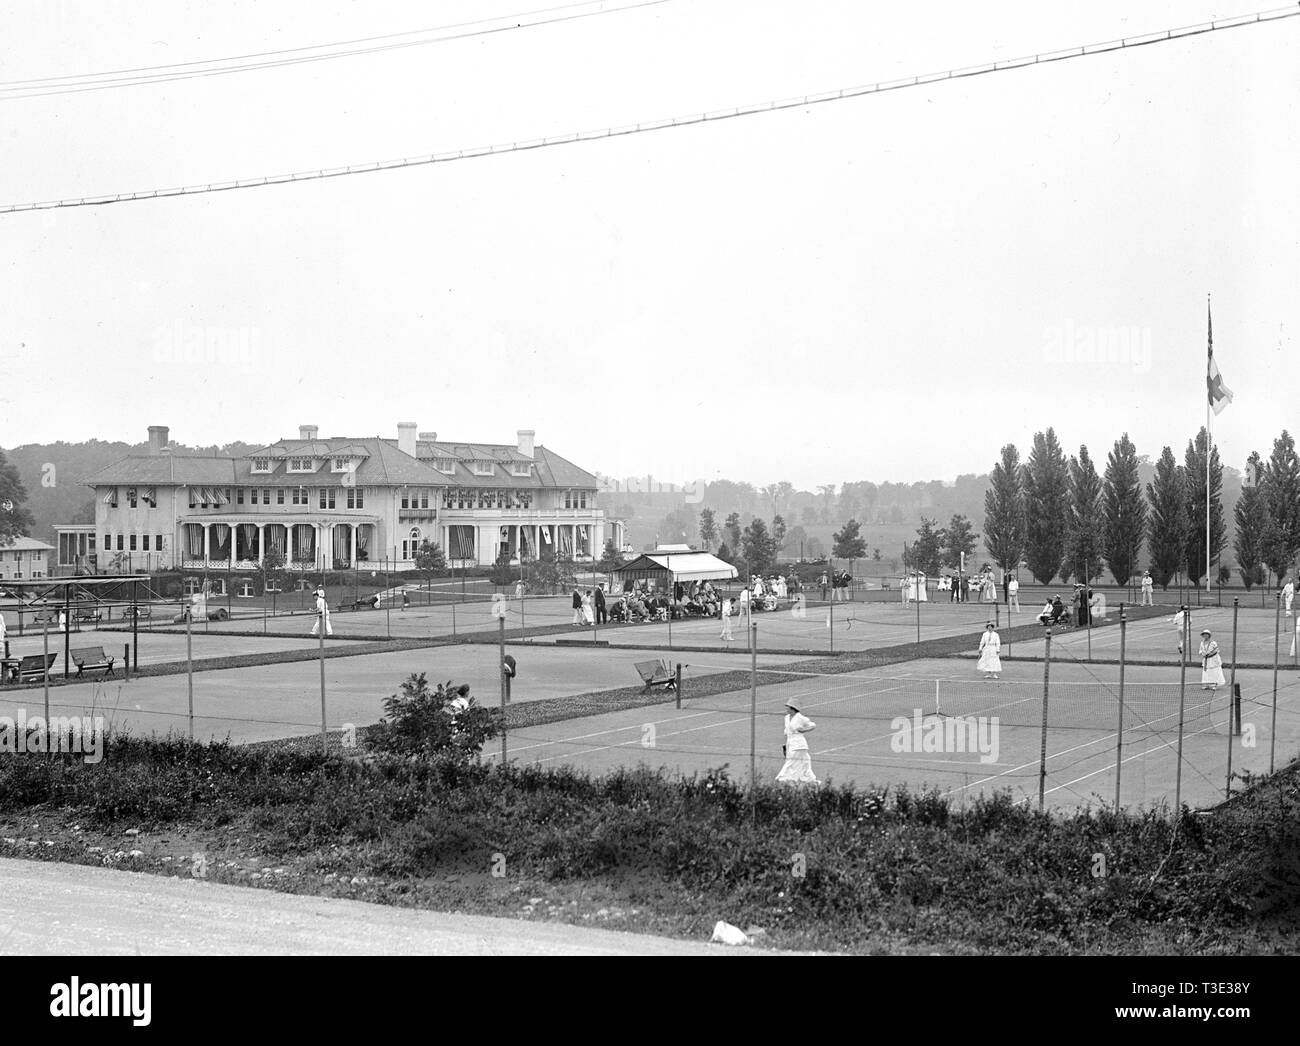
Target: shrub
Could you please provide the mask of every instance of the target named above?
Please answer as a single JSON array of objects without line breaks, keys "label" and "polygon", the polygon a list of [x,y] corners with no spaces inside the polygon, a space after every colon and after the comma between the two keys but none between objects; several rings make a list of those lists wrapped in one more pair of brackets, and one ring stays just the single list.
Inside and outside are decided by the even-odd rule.
[{"label": "shrub", "polygon": [[458,687],[448,680],[431,691],[425,673],[412,673],[401,685],[401,692],[385,699],[385,716],[367,734],[367,744],[377,751],[399,755],[425,757],[440,755],[462,760],[476,760],[484,743],[501,733],[501,711],[480,706],[470,697],[467,683]]}]

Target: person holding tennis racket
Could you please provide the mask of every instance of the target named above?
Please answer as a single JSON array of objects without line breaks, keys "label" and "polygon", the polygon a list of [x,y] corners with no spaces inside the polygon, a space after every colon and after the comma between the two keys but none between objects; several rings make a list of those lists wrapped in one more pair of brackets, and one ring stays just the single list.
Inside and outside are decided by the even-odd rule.
[{"label": "person holding tennis racket", "polygon": [[776,778],[778,782],[798,785],[819,783],[812,769],[807,739],[804,735],[814,729],[816,724],[803,714],[791,698],[785,705],[787,712],[784,722],[785,743],[782,748],[786,758],[783,766]]}]

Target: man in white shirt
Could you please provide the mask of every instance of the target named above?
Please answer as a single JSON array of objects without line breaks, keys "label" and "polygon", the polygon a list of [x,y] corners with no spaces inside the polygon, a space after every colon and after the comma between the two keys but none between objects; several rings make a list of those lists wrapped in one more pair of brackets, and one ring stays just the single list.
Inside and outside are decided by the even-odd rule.
[{"label": "man in white shirt", "polygon": [[732,625],[730,619],[732,611],[732,601],[729,596],[723,599],[721,609],[721,617],[722,629],[720,634],[720,638],[725,641],[734,641],[734,637],[732,633]]},{"label": "man in white shirt", "polygon": [[1144,572],[1141,584],[1141,605],[1148,606],[1153,605],[1153,593],[1154,583],[1149,570]]},{"label": "man in white shirt", "polygon": [[314,637],[319,635],[319,630],[323,621],[326,635],[332,636],[332,625],[330,619],[328,606],[323,588],[319,588],[315,591],[316,619],[310,634]]},{"label": "man in white shirt", "polygon": [[1012,575],[1007,582],[1008,604],[1010,609],[1019,612],[1018,594],[1019,586],[1018,580]]},{"label": "man in white shirt", "polygon": [[1295,591],[1295,587],[1292,579],[1288,579],[1281,591],[1285,612],[1288,617],[1293,615],[1292,605]]}]

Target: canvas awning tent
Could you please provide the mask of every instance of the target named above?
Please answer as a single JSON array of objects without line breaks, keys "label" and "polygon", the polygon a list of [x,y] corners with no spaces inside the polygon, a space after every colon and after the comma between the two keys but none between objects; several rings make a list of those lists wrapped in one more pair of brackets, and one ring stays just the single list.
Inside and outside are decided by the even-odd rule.
[{"label": "canvas awning tent", "polygon": [[661,583],[690,582],[710,580],[734,580],[739,574],[735,567],[707,552],[693,551],[658,551],[643,554],[613,572],[618,581],[635,580],[654,580]]}]

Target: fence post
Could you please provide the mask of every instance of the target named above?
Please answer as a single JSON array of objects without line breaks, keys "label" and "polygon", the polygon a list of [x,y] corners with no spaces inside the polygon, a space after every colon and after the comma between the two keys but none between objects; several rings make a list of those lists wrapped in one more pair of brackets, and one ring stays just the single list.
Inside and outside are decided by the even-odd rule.
[{"label": "fence post", "polygon": [[1123,727],[1126,645],[1126,632],[1127,624],[1124,604],[1120,605],[1120,644],[1119,667],[1119,707],[1117,728],[1115,807],[1117,814],[1121,808],[1121,794]]},{"label": "fence post", "polygon": [[1272,718],[1270,744],[1270,776],[1275,770],[1276,726],[1279,650],[1280,638],[1281,596],[1280,590],[1276,595],[1275,634],[1275,651],[1273,671],[1272,704]]},{"label": "fence post", "polygon": [[320,686],[321,704],[321,730],[322,754],[328,754],[328,748],[326,718],[326,699],[325,660],[324,655],[326,624],[328,620],[328,605],[326,602],[324,608],[318,613],[319,645]]},{"label": "fence post", "polygon": [[674,685],[676,701],[676,707],[679,711],[681,708],[682,668],[681,663],[677,663],[675,667],[675,676]]},{"label": "fence post", "polygon": [[751,642],[751,693],[750,724],[751,728],[750,753],[751,789],[756,789],[757,785],[756,762],[756,695],[757,673],[757,623],[750,624]]},{"label": "fence post", "polygon": [[507,697],[506,690],[506,681],[504,669],[505,643],[505,617],[501,616],[499,620],[499,651],[498,664],[503,667],[500,673],[501,679],[500,705],[502,717],[502,766],[506,767],[508,758],[506,725],[505,721]]},{"label": "fence post", "polygon": [[1178,729],[1175,802],[1174,807],[1175,825],[1181,815],[1181,784],[1183,757],[1184,735],[1185,699],[1187,658],[1189,651],[1191,633],[1189,609],[1185,603],[1181,608],[1184,614],[1182,644],[1184,649],[1180,656],[1180,697]]},{"label": "fence post", "polygon": [[1234,596],[1233,605],[1233,622],[1228,717],[1228,743],[1225,791],[1225,799],[1231,798],[1233,739],[1239,729],[1237,686],[1235,680],[1237,656],[1237,646],[1239,598]]},{"label": "fence post", "polygon": [[184,612],[186,627],[188,715],[189,729],[189,737],[192,743],[194,739],[194,711],[193,688],[192,642],[191,615],[187,608]]},{"label": "fence post", "polygon": [[1039,788],[1039,812],[1043,813],[1045,806],[1046,751],[1047,749],[1048,701],[1050,678],[1050,661],[1052,632],[1049,627],[1045,632],[1045,644],[1042,711],[1041,724]]}]

